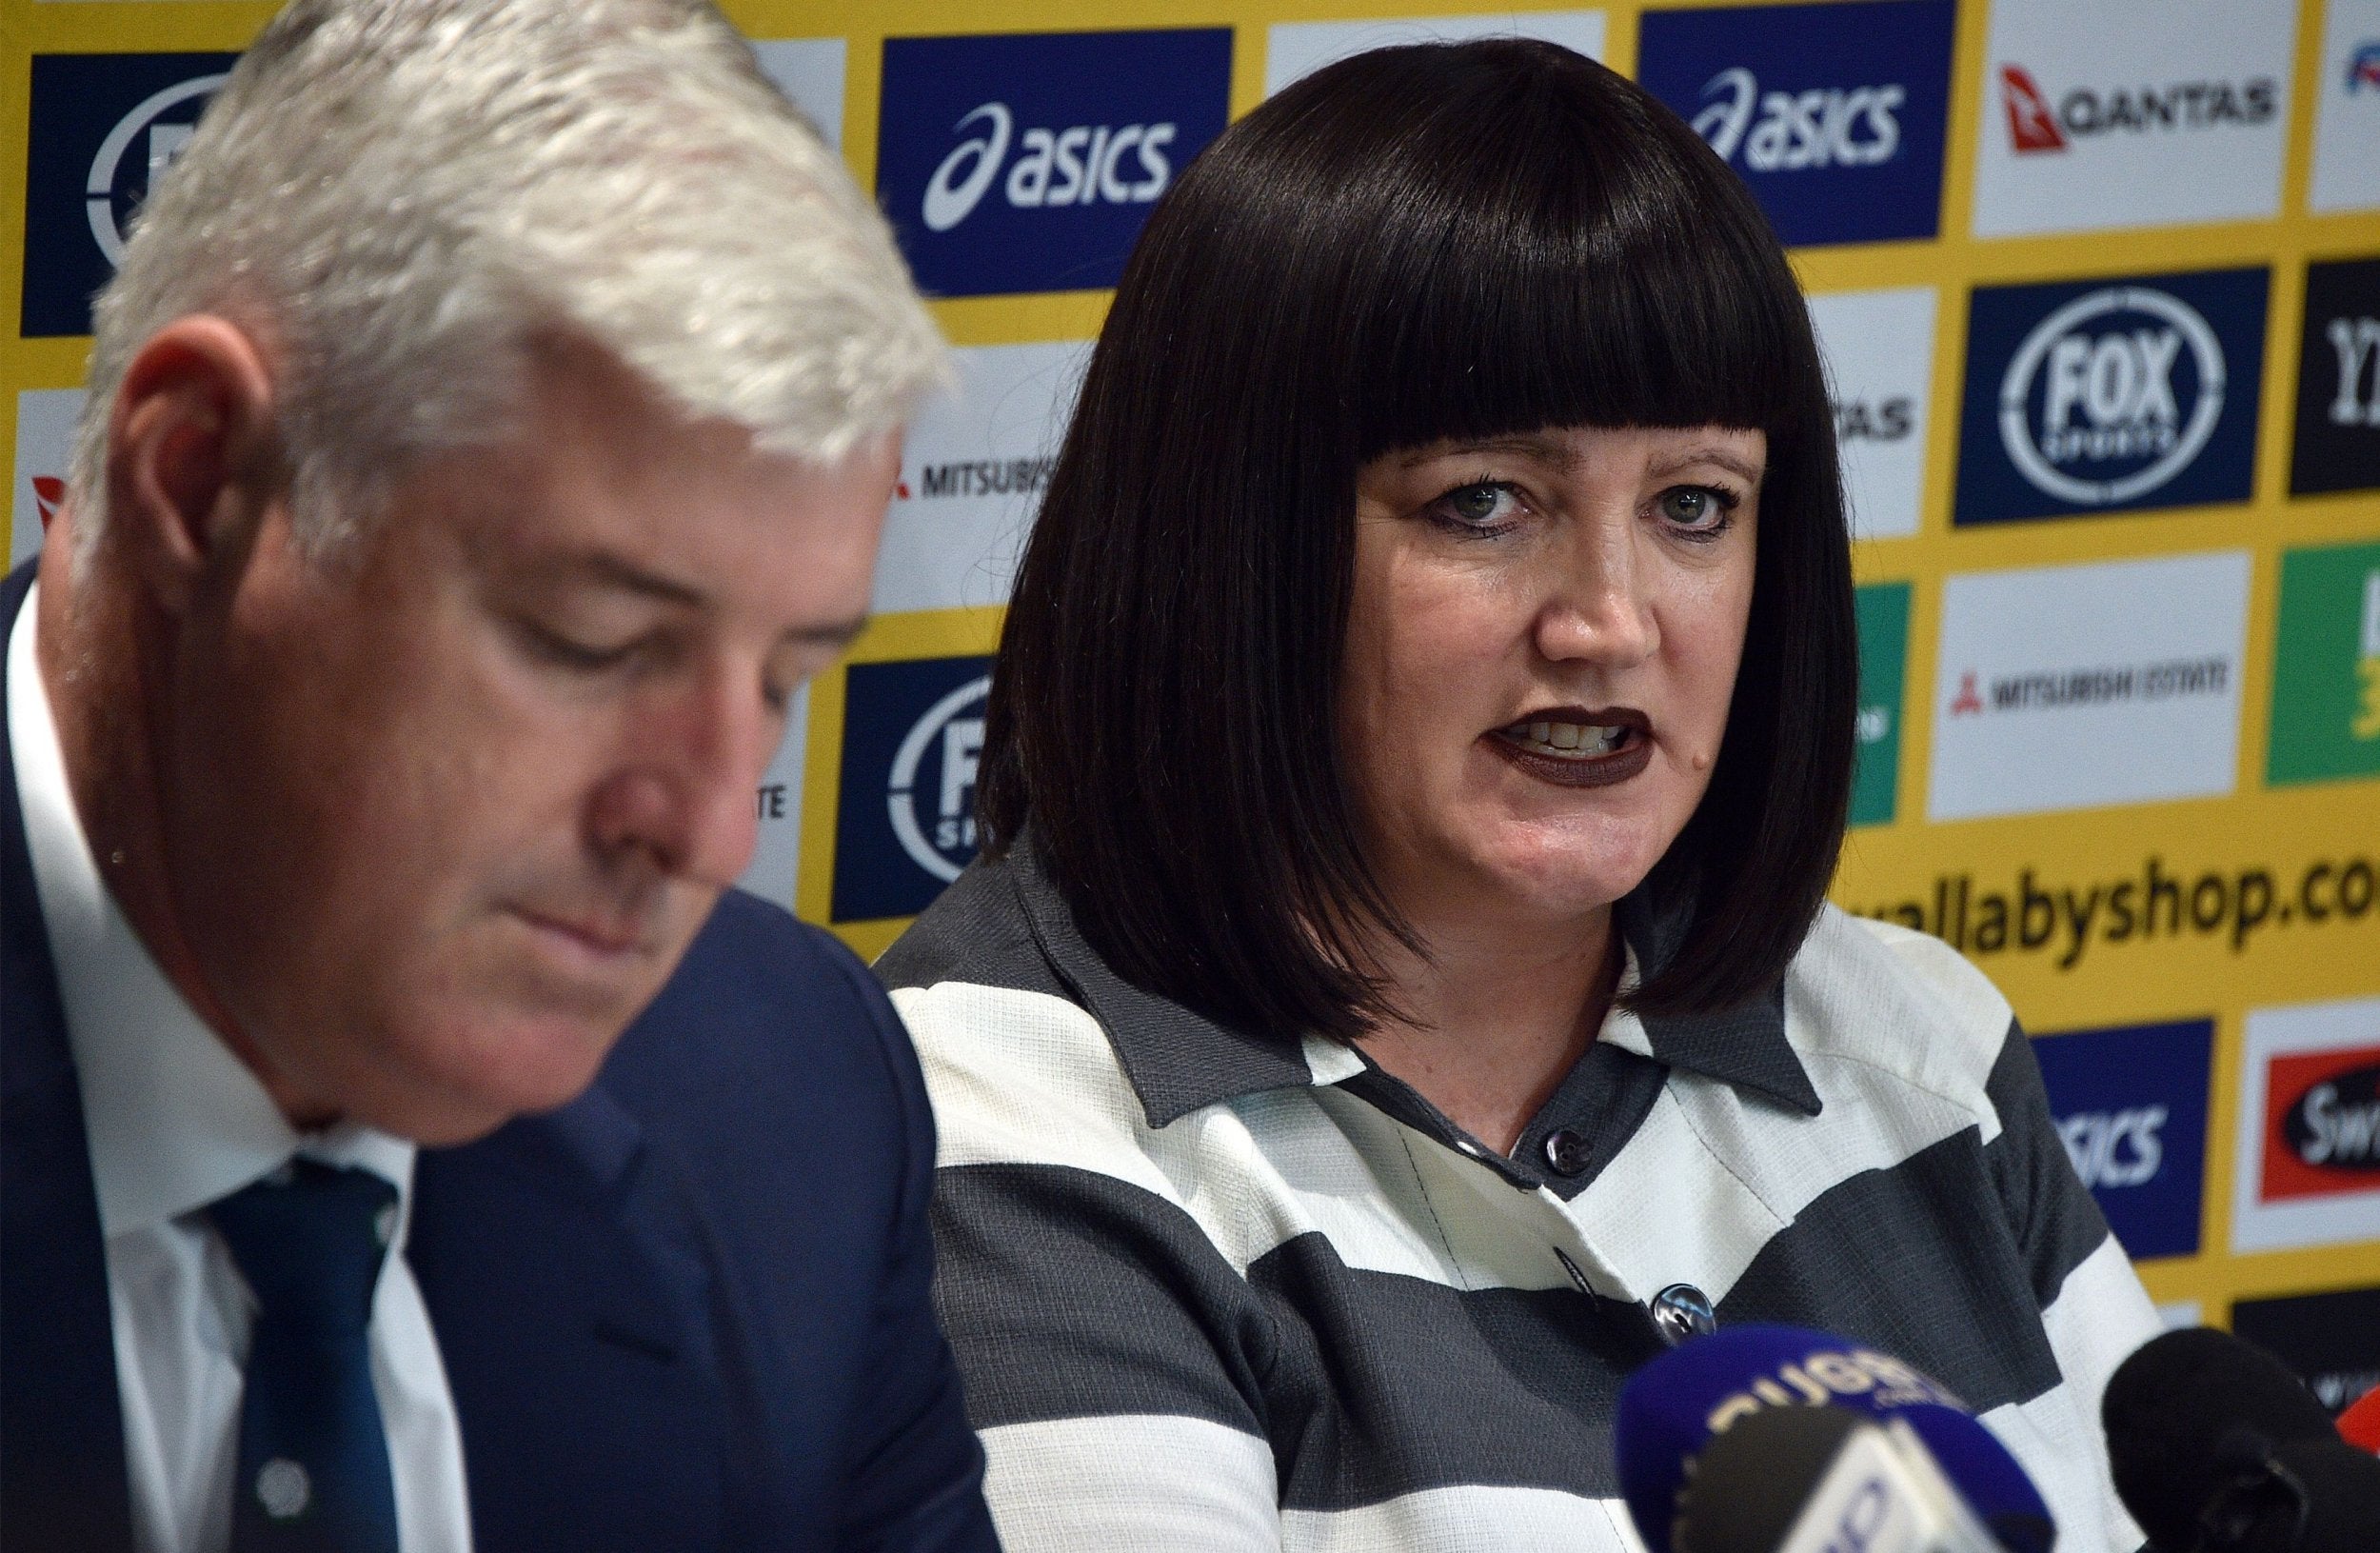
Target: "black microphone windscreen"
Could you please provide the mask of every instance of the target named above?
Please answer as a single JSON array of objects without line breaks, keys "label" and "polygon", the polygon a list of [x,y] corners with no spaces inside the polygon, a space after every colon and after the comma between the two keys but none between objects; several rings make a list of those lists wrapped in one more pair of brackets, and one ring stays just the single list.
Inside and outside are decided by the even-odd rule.
[{"label": "black microphone windscreen", "polygon": [[2115,1488],[2155,1550],[2184,1550],[2197,1542],[2199,1514],[2228,1477],[2222,1449],[2227,1435],[2250,1429],[2272,1443],[2337,1438],[2329,1414],[2292,1373],[2257,1348],[2221,1331],[2201,1327],[2170,1332],[2151,1341],[2118,1366],[2104,1394],[2102,1411]]}]

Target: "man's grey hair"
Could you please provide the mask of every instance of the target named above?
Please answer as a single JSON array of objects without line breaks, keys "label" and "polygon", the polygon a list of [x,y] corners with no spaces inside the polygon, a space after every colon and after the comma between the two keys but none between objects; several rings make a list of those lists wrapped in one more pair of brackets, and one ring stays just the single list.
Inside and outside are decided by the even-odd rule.
[{"label": "man's grey hair", "polygon": [[293,0],[248,50],[138,220],[116,278],[97,302],[89,395],[71,467],[78,533],[87,552],[103,520],[110,403],[141,345],[176,317],[214,311],[252,330],[276,365],[278,436],[301,544],[319,556],[372,521],[394,480],[428,455],[499,441],[519,417],[534,347],[553,335],[586,339],[615,356],[680,414],[744,426],[763,450],[829,463],[901,422],[947,370],[944,348],[882,219],[820,138],[761,72],[749,47],[708,0]]}]

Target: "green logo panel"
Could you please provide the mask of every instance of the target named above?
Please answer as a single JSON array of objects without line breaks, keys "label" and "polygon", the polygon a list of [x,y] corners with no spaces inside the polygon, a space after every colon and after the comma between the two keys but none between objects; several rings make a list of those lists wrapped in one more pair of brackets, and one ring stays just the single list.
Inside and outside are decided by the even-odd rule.
[{"label": "green logo panel", "polygon": [[1883,583],[1857,587],[1855,608],[1859,651],[1859,687],[1854,774],[1849,819],[1854,826],[1890,824],[1894,817],[1905,665],[1912,590],[1909,583]]},{"label": "green logo panel", "polygon": [[2289,550],[2283,560],[2267,772],[2267,784],[2275,786],[2380,775],[2380,543]]}]

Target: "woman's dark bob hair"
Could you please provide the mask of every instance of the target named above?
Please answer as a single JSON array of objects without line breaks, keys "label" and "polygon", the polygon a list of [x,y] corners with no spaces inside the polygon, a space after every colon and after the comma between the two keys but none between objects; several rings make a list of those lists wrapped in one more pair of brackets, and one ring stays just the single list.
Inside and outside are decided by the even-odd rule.
[{"label": "woman's dark bob hair", "polygon": [[1758,428],[1768,440],[1749,631],[1719,759],[1701,806],[1647,883],[1676,946],[1627,1001],[1642,1015],[1711,1012],[1773,994],[1822,902],[1841,845],[1851,776],[1856,665],[1849,548],[1829,400],[1804,303],[1775,236],[1741,183],[1681,121],[1637,87],[1568,50],[1502,40],[1384,50],[1339,62],[1284,90],[1214,141],[1161,200],[1125,268],[1022,560],[993,676],[979,794],[986,855],[999,856],[1026,832],[1090,945],[1127,980],[1230,1025],[1261,1035],[1354,1037],[1392,1009],[1363,949],[1382,930],[1413,941],[1366,866],[1334,738],[1352,573],[1354,495],[1359,467],[1389,450],[1561,426]]}]

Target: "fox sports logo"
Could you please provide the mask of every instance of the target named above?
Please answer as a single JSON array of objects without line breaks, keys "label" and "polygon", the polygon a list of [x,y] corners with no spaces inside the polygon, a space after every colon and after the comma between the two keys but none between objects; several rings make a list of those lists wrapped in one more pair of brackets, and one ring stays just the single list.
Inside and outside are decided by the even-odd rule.
[{"label": "fox sports logo", "polygon": [[978,844],[973,797],[984,729],[984,707],[991,685],[987,674],[958,687],[929,707],[908,732],[897,751],[886,784],[890,824],[905,853],[927,873],[945,882],[956,880],[976,852]]},{"label": "fox sports logo", "polygon": [[2224,403],[2225,361],[2217,336],[2197,310],[2167,292],[2145,288],[2112,286],[2076,297],[2048,315],[2027,336],[2010,363],[2001,387],[1998,424],[2005,451],[2023,477],[2047,494],[2082,507],[2128,502],[2161,488],[2189,467],[2212,435]]},{"label": "fox sports logo", "polygon": [[92,236],[111,266],[120,267],[129,234],[127,222],[190,139],[199,113],[228,77],[217,72],[182,82],[157,91],[131,109],[104,138],[89,169],[86,186],[87,210]]},{"label": "fox sports logo", "polygon": [[[1179,125],[1168,123],[1028,128],[1017,135],[1013,111],[1002,102],[987,102],[969,111],[952,128],[964,137],[937,167],[922,195],[922,216],[929,231],[948,231],[968,218],[998,181],[1008,205],[1021,209],[1076,206],[1144,204],[1154,201],[1169,183],[1173,167],[1165,150],[1177,137]],[[1018,155],[1008,158],[1013,138]]]}]

